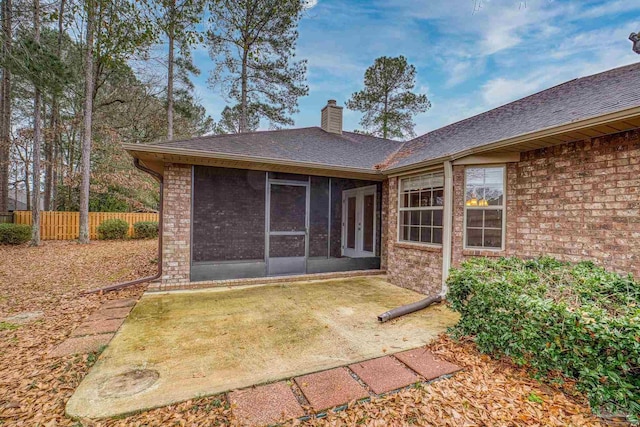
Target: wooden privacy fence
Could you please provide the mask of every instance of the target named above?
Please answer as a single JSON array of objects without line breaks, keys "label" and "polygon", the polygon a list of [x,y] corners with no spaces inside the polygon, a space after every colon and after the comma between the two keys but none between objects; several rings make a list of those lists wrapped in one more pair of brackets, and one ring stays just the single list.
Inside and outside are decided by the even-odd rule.
[{"label": "wooden privacy fence", "polygon": [[[79,212],[42,211],[40,215],[41,228],[41,240],[73,240],[79,238]],[[133,224],[142,221],[158,221],[158,213],[137,213],[115,212],[89,212],[89,227],[90,239],[98,239],[97,228],[103,221],[110,219],[121,219],[129,223],[129,236],[132,237],[134,231]],[[14,223],[31,225],[32,221],[32,216],[30,211],[14,211]]]}]

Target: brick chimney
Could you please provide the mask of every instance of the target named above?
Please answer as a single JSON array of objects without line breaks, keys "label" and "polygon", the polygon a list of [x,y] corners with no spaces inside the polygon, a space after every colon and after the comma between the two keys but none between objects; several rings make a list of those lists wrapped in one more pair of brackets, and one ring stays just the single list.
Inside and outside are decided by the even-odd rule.
[{"label": "brick chimney", "polygon": [[336,105],[336,100],[328,100],[327,105],[322,109],[321,116],[321,128],[325,131],[338,134],[342,134],[342,127],[343,107]]}]

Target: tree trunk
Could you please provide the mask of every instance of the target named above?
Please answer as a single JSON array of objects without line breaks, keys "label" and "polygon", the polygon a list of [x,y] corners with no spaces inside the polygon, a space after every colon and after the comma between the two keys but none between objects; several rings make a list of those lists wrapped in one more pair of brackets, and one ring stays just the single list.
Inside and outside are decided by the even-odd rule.
[{"label": "tree trunk", "polygon": [[247,114],[248,110],[247,105],[247,74],[248,48],[245,48],[243,54],[242,65],[241,88],[241,102],[240,111],[239,130],[241,134],[247,131]]},{"label": "tree trunk", "polygon": [[90,177],[92,133],[92,119],[94,83],[93,69],[94,67],[93,55],[94,23],[95,17],[94,0],[87,0],[86,46],[85,57],[85,99],[83,124],[81,173],[79,233],[79,243],[84,244],[89,243],[89,228],[88,219],[90,183]]},{"label": "tree trunk", "polygon": [[[0,101],[0,212],[6,212],[8,209],[9,189],[9,178],[10,152],[11,142],[10,138],[11,120],[11,72],[5,67],[2,71],[2,81],[0,85],[0,95],[2,99]],[[12,29],[12,4],[11,0],[2,0],[2,24],[3,40],[2,52],[5,57],[11,54]]]},{"label": "tree trunk", "polygon": [[170,15],[170,20],[168,34],[169,43],[168,62],[167,97],[167,118],[168,122],[167,135],[167,140],[173,140],[174,136],[174,92],[173,88],[174,84],[174,60],[175,28],[174,24],[175,16],[175,0],[172,0],[169,13]]},{"label": "tree trunk", "polygon": [[51,210],[52,185],[53,179],[53,167],[54,163],[53,158],[54,137],[53,130],[56,126],[55,110],[57,101],[54,96],[52,100],[51,108],[50,127],[52,131],[45,136],[44,154],[45,158],[44,183],[44,198],[43,207],[45,211]]},{"label": "tree trunk", "polygon": [[52,180],[51,189],[51,210],[57,210],[57,204],[58,182],[59,176],[58,171],[59,166],[58,163],[60,155],[59,154],[59,147],[58,140],[54,138],[53,157],[53,162],[54,166],[52,169],[52,175],[51,182]]},{"label": "tree trunk", "polygon": [[390,91],[387,79],[387,69],[386,58],[384,58],[383,61],[384,86],[385,96],[383,118],[383,138],[387,140],[388,132],[388,112],[389,91]]},{"label": "tree trunk", "polygon": [[[58,94],[54,94],[52,98],[51,119],[51,135],[45,150],[45,154],[47,161],[45,172],[45,183],[44,210],[54,210],[55,200],[56,174],[57,148],[60,137],[59,121],[60,113]],[[66,0],[61,0],[60,4],[58,20],[58,30],[56,51],[56,55],[60,58],[62,49],[62,36],[64,21],[63,22],[65,4]]]},{"label": "tree trunk", "polygon": [[[40,199],[41,177],[40,163],[42,138],[41,121],[41,92],[37,82],[34,93],[34,112],[33,125],[34,129],[33,140],[33,170],[32,177],[33,181],[32,188],[32,230],[31,246],[40,246]],[[38,45],[40,41],[40,5],[39,0],[34,0],[33,5],[34,40]]]},{"label": "tree trunk", "polygon": [[31,202],[31,194],[29,182],[30,178],[29,168],[28,166],[29,162],[28,161],[28,156],[25,161],[24,172],[25,196],[26,204],[26,210],[31,210],[32,203]]}]

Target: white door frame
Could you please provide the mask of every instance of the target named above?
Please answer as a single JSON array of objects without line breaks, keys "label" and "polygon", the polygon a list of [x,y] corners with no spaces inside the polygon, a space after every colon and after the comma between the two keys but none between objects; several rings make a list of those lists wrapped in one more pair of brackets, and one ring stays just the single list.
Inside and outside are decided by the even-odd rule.
[{"label": "white door frame", "polygon": [[[374,257],[376,250],[377,224],[377,185],[371,185],[373,186],[361,187],[342,191],[342,221],[341,252],[343,256],[354,258],[367,257]],[[364,195],[373,195],[374,199],[373,208],[373,241],[373,251],[366,251],[363,249],[364,237],[364,230],[363,226],[364,216]],[[347,236],[347,199],[355,196],[356,200],[356,225],[355,248],[346,248]]]}]

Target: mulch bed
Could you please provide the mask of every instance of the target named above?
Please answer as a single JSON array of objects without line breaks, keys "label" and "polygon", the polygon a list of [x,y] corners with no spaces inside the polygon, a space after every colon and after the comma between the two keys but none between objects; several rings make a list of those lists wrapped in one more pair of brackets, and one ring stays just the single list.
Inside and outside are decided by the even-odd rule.
[{"label": "mulch bed", "polygon": [[[212,425],[233,425],[237,423],[228,402],[221,396],[197,399],[115,420],[71,420],[64,416],[64,405],[96,359],[96,354],[47,358],[47,353],[71,334],[74,329],[103,303],[109,300],[140,297],[144,286],[102,295],[81,296],[82,291],[150,274],[155,271],[156,241],[128,241],[124,242],[94,242],[85,247],[72,242],[47,242],[40,248],[0,247],[0,319],[26,311],[44,311],[44,316],[32,322],[21,325],[0,324],[0,425],[31,426],[58,426],[91,425],[99,426]],[[463,371],[448,379],[417,388],[412,388],[369,402],[350,405],[346,410],[329,414],[323,418],[304,421],[292,420],[287,425],[363,425],[380,426],[423,425],[462,426],[466,425],[589,426],[600,425],[583,399],[577,394],[563,392],[539,383],[528,376],[526,371],[479,354],[470,342],[457,343],[444,336],[428,347],[438,357],[464,367]]]}]

